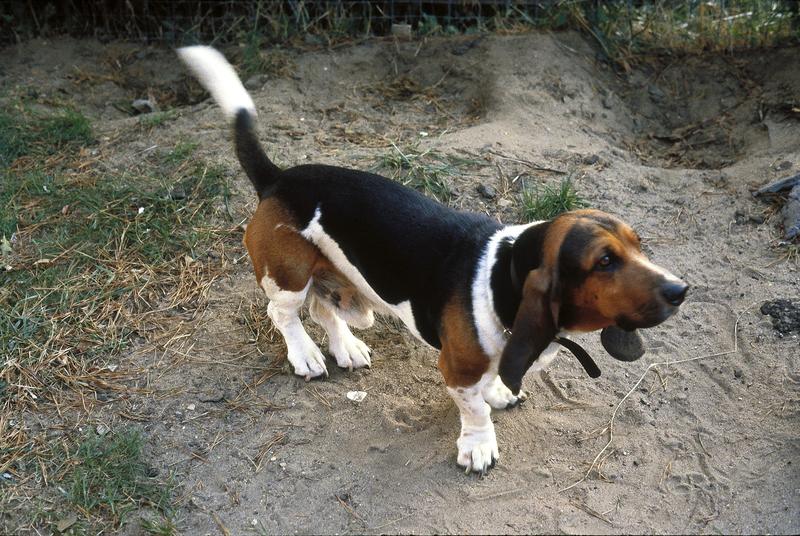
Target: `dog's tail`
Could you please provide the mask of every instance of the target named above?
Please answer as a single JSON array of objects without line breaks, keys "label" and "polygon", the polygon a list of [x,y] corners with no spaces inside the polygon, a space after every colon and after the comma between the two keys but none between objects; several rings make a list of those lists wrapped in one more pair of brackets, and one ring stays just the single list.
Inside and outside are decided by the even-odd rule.
[{"label": "dog's tail", "polygon": [[260,198],[266,188],[276,181],[280,170],[274,163],[270,161],[257,138],[254,127],[254,120],[257,114],[253,100],[247,92],[233,68],[221,53],[211,47],[203,46],[180,47],[177,51],[179,56],[221,108],[225,116],[234,121],[234,138],[237,156]]}]

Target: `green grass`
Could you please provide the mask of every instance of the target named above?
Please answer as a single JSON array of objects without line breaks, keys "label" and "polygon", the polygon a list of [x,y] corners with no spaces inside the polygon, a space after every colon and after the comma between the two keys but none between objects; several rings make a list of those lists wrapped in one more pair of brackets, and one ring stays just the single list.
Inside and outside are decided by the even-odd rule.
[{"label": "green grass", "polygon": [[459,172],[459,168],[478,165],[476,161],[456,157],[446,156],[432,149],[421,150],[418,143],[405,147],[401,147],[393,143],[391,152],[380,157],[378,161],[378,167],[388,171],[391,178],[420,191],[442,203],[449,203],[452,199],[453,193],[449,180]]},{"label": "green grass", "polygon": [[151,507],[162,513],[169,513],[172,501],[173,487],[171,482],[160,482],[148,476],[148,468],[144,460],[142,450],[145,439],[138,430],[130,429],[101,436],[93,432],[86,435],[68,456],[71,468],[62,481],[70,502],[92,513],[101,514],[114,520],[117,526],[123,521],[125,514],[135,507],[144,506]]},{"label": "green grass", "polygon": [[88,119],[78,112],[68,109],[49,115],[27,111],[19,108],[0,111],[0,169],[8,168],[18,157],[27,155],[42,157],[50,156],[59,152],[90,144],[92,140],[92,133]]},{"label": "green grass", "polygon": [[165,111],[162,111],[145,114],[138,116],[138,123],[141,128],[145,130],[150,130],[165,125],[167,122],[175,120],[178,116],[178,112],[175,110],[169,110]]},{"label": "green grass", "polygon": [[525,221],[548,220],[564,212],[587,207],[588,203],[576,191],[570,179],[562,179],[558,186],[545,185],[541,187],[537,185],[533,188],[524,188],[521,195],[523,217]]},{"label": "green grass", "polygon": [[[201,306],[210,283],[225,270],[219,253],[231,235],[226,210],[229,193],[225,170],[196,157],[194,141],[180,140],[171,148],[138,155],[134,163],[115,170],[112,147],[100,147],[92,154],[87,149],[94,144],[90,121],[75,110],[31,111],[20,106],[0,114],[0,182],[0,468],[21,485],[1,481],[0,504],[0,532],[13,521],[2,510],[21,503],[7,497],[42,494],[41,479],[29,478],[37,466],[50,464],[54,453],[43,433],[23,424],[39,411],[47,413],[77,398],[94,398],[94,391],[122,389],[130,374],[119,361],[120,352],[131,345],[135,337],[147,338],[163,331],[160,320],[171,311],[191,311]],[[124,510],[146,504],[162,509],[167,505],[163,487],[141,477],[141,436],[127,432],[105,436],[87,436],[68,456],[64,498],[80,507],[72,533],[118,523]],[[62,502],[40,503],[18,522],[41,526],[64,520]],[[162,534],[172,522],[153,524]],[[108,163],[97,166],[97,153]]]}]

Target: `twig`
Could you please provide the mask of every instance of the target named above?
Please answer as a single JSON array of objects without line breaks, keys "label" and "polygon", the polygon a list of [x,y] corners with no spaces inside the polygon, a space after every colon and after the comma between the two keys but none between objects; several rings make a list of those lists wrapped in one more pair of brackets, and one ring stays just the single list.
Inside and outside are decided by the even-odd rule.
[{"label": "twig", "polygon": [[738,332],[739,322],[741,318],[755,303],[753,303],[744,309],[737,315],[734,326],[733,335],[734,344],[731,350],[684,359],[678,360],[652,363],[647,367],[638,380],[616,405],[608,422],[607,428],[609,433],[609,438],[607,443],[594,458],[589,468],[582,478],[565,488],[559,490],[559,493],[570,489],[587,480],[592,471],[598,467],[598,461],[613,443],[613,429],[616,416],[619,410],[624,403],[643,381],[649,371],[658,366],[670,366],[705,359],[719,357],[736,353],[738,352]]},{"label": "twig", "polygon": [[511,161],[525,165],[532,169],[541,171],[545,171],[558,174],[565,175],[568,173],[566,171],[547,167],[539,165],[533,162],[516,158],[506,156],[501,153],[491,150],[488,151],[488,152],[505,160]]},{"label": "twig", "polygon": [[576,500],[570,500],[570,504],[590,515],[612,526],[613,526],[613,523],[603,515],[593,509],[587,505]]},{"label": "twig", "polygon": [[367,523],[354,511],[352,507],[345,502],[340,496],[335,494],[334,496],[337,500],[348,513],[356,519],[365,525]]}]

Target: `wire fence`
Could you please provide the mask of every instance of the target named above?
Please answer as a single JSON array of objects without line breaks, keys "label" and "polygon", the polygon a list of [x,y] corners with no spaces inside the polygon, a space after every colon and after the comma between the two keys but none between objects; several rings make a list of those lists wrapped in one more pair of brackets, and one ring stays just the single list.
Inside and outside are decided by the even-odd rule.
[{"label": "wire fence", "polygon": [[769,45],[799,36],[798,0],[255,0],[90,0],[10,1],[0,2],[0,43],[6,44],[35,37],[62,34],[94,37],[101,40],[126,39],[147,43],[177,44],[242,42],[256,36],[259,44],[332,43],[362,37],[390,35],[394,30],[419,35],[441,35],[488,31],[509,32],[536,26],[553,29],[576,28],[591,34],[610,56],[621,51],[633,52],[641,45],[660,43],[670,47],[720,48],[729,49]]}]

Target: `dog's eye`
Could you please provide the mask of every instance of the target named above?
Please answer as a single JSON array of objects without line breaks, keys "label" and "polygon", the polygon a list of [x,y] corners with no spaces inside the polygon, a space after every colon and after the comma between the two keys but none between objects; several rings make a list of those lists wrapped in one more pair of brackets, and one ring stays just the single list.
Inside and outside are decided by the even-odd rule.
[{"label": "dog's eye", "polygon": [[596,270],[605,271],[610,270],[615,265],[615,260],[613,256],[609,254],[604,254],[596,263],[595,268]]}]

